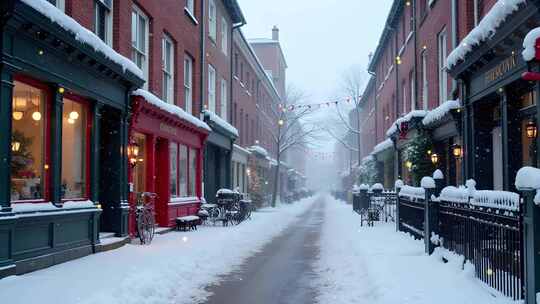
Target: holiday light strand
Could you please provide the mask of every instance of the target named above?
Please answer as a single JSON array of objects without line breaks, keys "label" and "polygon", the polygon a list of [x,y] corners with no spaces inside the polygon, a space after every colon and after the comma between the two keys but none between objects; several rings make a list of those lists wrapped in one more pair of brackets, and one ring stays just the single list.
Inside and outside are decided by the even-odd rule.
[{"label": "holiday light strand", "polygon": [[[293,111],[299,109],[319,109],[324,106],[329,107],[333,105],[337,105],[336,106],[340,103],[346,102],[347,103],[351,103],[353,97],[349,96],[343,99],[337,100],[328,101],[319,103],[301,104],[298,104],[286,106],[282,104],[279,104],[279,108],[284,112],[289,111]],[[361,94],[358,98],[362,98]]]}]

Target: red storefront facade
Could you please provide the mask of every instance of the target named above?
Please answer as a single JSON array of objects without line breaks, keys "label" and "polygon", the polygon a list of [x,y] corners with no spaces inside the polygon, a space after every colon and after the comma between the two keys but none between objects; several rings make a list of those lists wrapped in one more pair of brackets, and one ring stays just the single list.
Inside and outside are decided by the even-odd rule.
[{"label": "red storefront facade", "polygon": [[[136,204],[136,194],[142,192],[151,192],[157,194],[155,205],[156,222],[162,227],[171,227],[175,225],[175,219],[178,217],[197,214],[201,203],[202,193],[202,151],[209,132],[206,128],[197,126],[178,115],[171,113],[140,96],[132,96],[133,113],[132,122],[130,129],[130,142],[138,151],[137,155],[130,157],[130,181],[131,195],[130,204]],[[130,231],[134,232],[134,221],[130,220]]]}]

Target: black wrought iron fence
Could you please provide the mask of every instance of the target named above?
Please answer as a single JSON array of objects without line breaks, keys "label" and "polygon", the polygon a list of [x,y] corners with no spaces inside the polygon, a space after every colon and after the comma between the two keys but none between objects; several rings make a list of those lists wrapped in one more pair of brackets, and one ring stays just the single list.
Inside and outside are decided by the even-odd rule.
[{"label": "black wrought iron fence", "polygon": [[396,217],[396,209],[397,195],[395,191],[373,191],[370,193],[368,193],[370,206],[379,208],[380,212],[380,221],[384,220],[386,222],[395,221]]},{"label": "black wrought iron fence", "polygon": [[398,226],[400,231],[407,232],[414,236],[415,239],[422,239],[424,236],[424,220],[425,204],[424,199],[422,199],[405,195],[399,195],[399,222]]}]

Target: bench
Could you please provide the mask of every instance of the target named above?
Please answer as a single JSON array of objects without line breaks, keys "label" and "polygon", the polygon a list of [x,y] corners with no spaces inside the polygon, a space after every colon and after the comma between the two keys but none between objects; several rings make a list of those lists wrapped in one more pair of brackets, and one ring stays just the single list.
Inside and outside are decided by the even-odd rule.
[{"label": "bench", "polygon": [[176,228],[179,232],[180,230],[184,231],[193,230],[197,230],[197,225],[199,225],[200,221],[200,217],[198,216],[183,216],[185,217],[180,217],[176,218]]}]

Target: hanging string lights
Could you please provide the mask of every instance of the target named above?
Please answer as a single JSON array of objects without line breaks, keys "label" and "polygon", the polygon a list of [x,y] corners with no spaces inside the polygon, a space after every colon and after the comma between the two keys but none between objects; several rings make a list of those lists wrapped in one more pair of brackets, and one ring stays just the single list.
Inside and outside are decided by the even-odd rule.
[{"label": "hanging string lights", "polygon": [[[333,105],[337,106],[338,104],[343,103],[351,103],[353,97],[349,96],[342,99],[336,100],[327,101],[318,103],[303,104],[299,104],[284,106],[286,105],[280,104],[278,105],[280,110],[284,112],[290,111],[289,112],[301,109],[318,109],[326,107],[330,107]],[[361,94],[358,98],[362,98]]]}]

